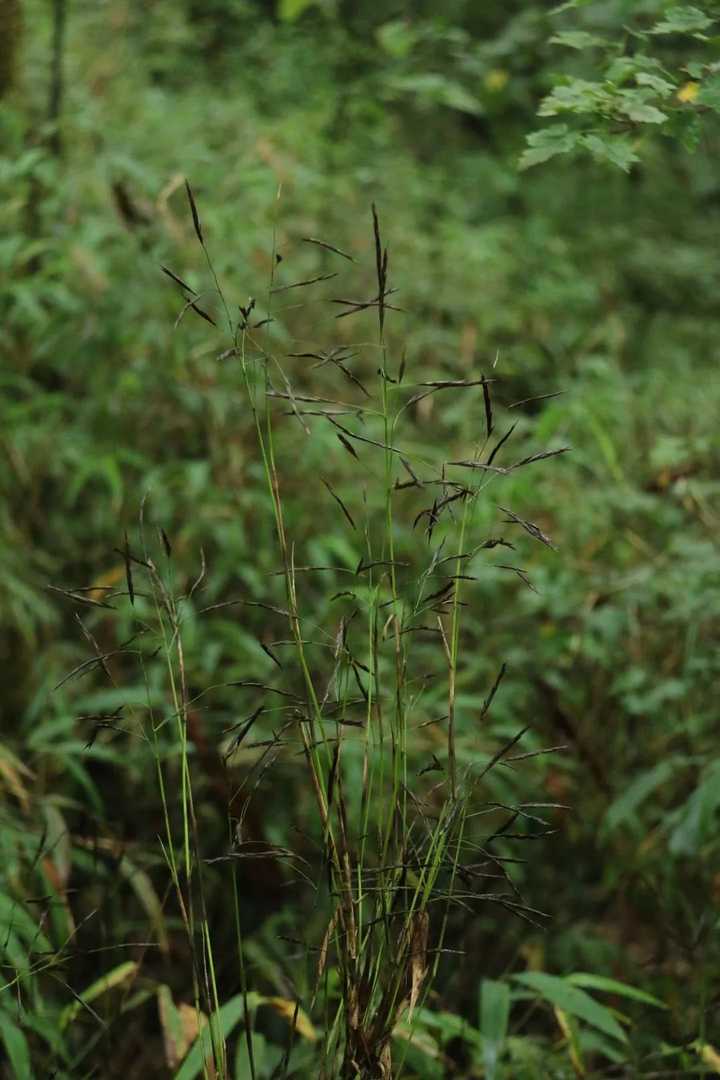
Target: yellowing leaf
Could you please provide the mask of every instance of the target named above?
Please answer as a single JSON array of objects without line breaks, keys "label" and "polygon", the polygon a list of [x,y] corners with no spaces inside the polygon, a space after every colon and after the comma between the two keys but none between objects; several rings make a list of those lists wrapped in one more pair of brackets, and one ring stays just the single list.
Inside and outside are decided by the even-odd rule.
[{"label": "yellowing leaf", "polygon": [[111,989],[135,977],[139,967],[138,963],[134,961],[129,961],[119,965],[78,994],[78,999],[65,1008],[61,1014],[59,1023],[61,1029],[67,1026],[78,1014],[84,1007],[88,1007],[90,1003]]},{"label": "yellowing leaf", "polygon": [[700,1057],[704,1064],[714,1070],[717,1075],[720,1075],[720,1054],[713,1046],[708,1043],[699,1043],[697,1047]]},{"label": "yellowing leaf", "polygon": [[576,1030],[569,1015],[563,1010],[558,1007],[554,1007],[554,1013],[559,1026],[568,1044],[568,1050],[572,1065],[577,1076],[586,1076],[586,1071],[582,1059]]},{"label": "yellowing leaf", "polygon": [[410,953],[411,983],[408,1022],[411,1018],[421,990],[427,971],[427,950],[429,926],[429,918],[426,911],[418,911],[412,917],[412,923],[410,943]]},{"label": "yellowing leaf", "polygon": [[677,100],[683,103],[688,103],[692,102],[697,98],[700,86],[699,83],[693,81],[689,81],[680,88],[677,93]]},{"label": "yellowing leaf", "polygon": [[190,1045],[190,1039],[185,1039],[181,1020],[170,991],[166,985],[161,985],[158,989],[157,995],[160,1024],[162,1029],[166,1063],[171,1070],[176,1070]]},{"label": "yellowing leaf", "polygon": [[309,1041],[317,1041],[317,1034],[308,1016],[301,1008],[297,1007],[296,1002],[279,997],[264,997],[259,1000],[274,1009],[290,1023],[295,1019],[295,1029],[298,1033]]},{"label": "yellowing leaf", "polygon": [[0,747],[0,779],[16,799],[26,813],[29,809],[30,805],[28,792],[22,778],[31,778],[33,774],[17,757],[4,747]]},{"label": "yellowing leaf", "polygon": [[187,1003],[175,1005],[169,988],[165,985],[160,985],[157,992],[159,1017],[163,1035],[166,1063],[173,1072],[177,1069],[201,1030],[207,1023],[206,1015]]}]

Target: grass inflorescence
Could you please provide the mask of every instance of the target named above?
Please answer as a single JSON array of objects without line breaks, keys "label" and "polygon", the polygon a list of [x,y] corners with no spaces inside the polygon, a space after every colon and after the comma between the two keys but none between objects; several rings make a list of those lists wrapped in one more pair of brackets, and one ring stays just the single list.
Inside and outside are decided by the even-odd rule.
[{"label": "grass inflorescence", "polygon": [[[176,570],[173,542],[163,524],[152,526],[153,499],[142,507],[137,542],[125,535],[118,549],[125,581],[114,588],[59,588],[69,602],[105,613],[120,608],[129,636],[116,648],[102,647],[81,620],[91,656],[66,675],[69,682],[95,670],[117,683],[109,664],[118,653],[134,657],[147,690],[145,705],[124,703],[87,719],[89,747],[99,738],[139,736],[154,760],[163,818],[158,841],[169,882],[152,908],[163,934],[169,913],[187,937],[195,1037],[174,1048],[177,1064],[188,1049],[184,1074],[229,1076],[228,1037],[241,1020],[248,1075],[258,1076],[253,1018],[263,1004],[285,1016],[288,1035],[273,1076],[291,1076],[312,1054],[322,1077],[398,1077],[443,958],[453,955],[452,930],[489,902],[537,925],[547,916],[527,901],[515,880],[508,845],[550,833],[549,821],[488,787],[489,777],[545,750],[522,752],[523,722],[489,753],[477,752],[507,668],[504,662],[482,696],[470,739],[458,735],[471,666],[464,661],[463,614],[481,595],[483,573],[512,574],[534,589],[528,570],[514,563],[517,531],[553,550],[556,546],[540,526],[497,502],[496,489],[508,475],[569,449],[514,450],[515,422],[504,429],[503,380],[496,367],[461,378],[442,367],[435,378],[412,382],[412,362],[388,340],[388,322],[400,313],[379,211],[371,206],[372,284],[321,300],[342,309],[331,321],[375,318],[370,339],[277,348],[276,307],[289,292],[315,291],[363,264],[328,238],[302,237],[336,267],[294,279],[274,235],[265,298],[234,305],[217,275],[196,198],[185,184],[193,228],[211,283],[199,293],[174,269],[161,267],[183,300],[178,319],[193,313],[217,333],[217,364],[236,366],[240,409],[251,421],[274,534],[276,568],[265,580],[267,591],[203,602],[209,573],[203,553],[194,579],[185,582]],[[247,898],[255,881],[272,880],[323,928],[313,941],[300,923],[284,938],[299,946],[304,978],[283,995],[264,995],[246,941]],[[216,614],[249,622],[270,671],[261,677],[251,670],[199,686],[186,665],[184,639]],[[458,458],[438,440],[427,446],[413,438],[412,415],[437,396],[476,395],[478,423],[475,442]],[[289,768],[311,794],[312,814],[297,819],[297,846],[256,834],[254,807],[270,803]],[[286,437],[279,451],[278,430],[289,422],[303,445],[325,424],[337,436],[337,456],[325,453],[317,473],[297,491]],[[313,538],[293,536],[293,500],[313,501],[319,535],[337,537],[335,562],[313,563]],[[198,781],[211,777],[227,823],[224,846],[204,835]],[[234,913],[235,960],[219,954],[213,931],[219,879]],[[218,729],[202,723],[203,710],[219,691],[239,718]],[[175,1004],[164,986],[159,1014],[167,1032]],[[140,962],[121,975],[132,982],[140,977]],[[510,549],[512,561],[495,557]]]}]

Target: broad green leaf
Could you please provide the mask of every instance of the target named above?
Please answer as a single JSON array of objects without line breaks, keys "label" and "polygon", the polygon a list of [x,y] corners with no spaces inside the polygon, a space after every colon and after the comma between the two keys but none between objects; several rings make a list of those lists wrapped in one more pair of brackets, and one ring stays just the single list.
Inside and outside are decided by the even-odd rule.
[{"label": "broad green leaf", "polygon": [[550,38],[550,44],[556,44],[578,50],[605,45],[604,39],[586,31],[579,30],[577,31],[562,31],[557,33]]},{"label": "broad green leaf", "polygon": [[578,1040],[582,1054],[586,1056],[600,1055],[610,1061],[619,1065],[623,1063],[627,1064],[627,1057],[626,1048],[597,1030],[586,1026],[581,1026],[578,1032]]},{"label": "broad green leaf", "polygon": [[32,1080],[34,1073],[32,1069],[30,1055],[27,1041],[23,1032],[13,1021],[6,1011],[0,1010],[0,1036],[4,1042],[7,1058],[11,1066],[14,1076],[20,1080]]},{"label": "broad green leaf", "polygon": [[513,976],[514,980],[528,987],[554,1006],[584,1021],[620,1041],[626,1041],[626,1035],[609,1009],[601,1005],[579,988],[574,986],[566,979],[541,972],[528,972]]},{"label": "broad green leaf", "polygon": [[688,153],[692,154],[696,153],[701,143],[703,128],[701,118],[697,115],[686,114],[681,117],[676,116],[677,124],[677,134],[681,144]]},{"label": "broad green leaf", "polygon": [[661,76],[648,72],[638,72],[635,77],[638,85],[646,87],[663,97],[668,97],[675,89],[675,85]]},{"label": "broad green leaf", "polygon": [[619,106],[620,112],[636,123],[662,123],[668,119],[668,115],[638,96],[640,92],[635,93],[630,92],[620,95]]},{"label": "broad green leaf", "polygon": [[394,92],[414,95],[419,103],[426,105],[439,105],[471,114],[477,114],[483,111],[480,101],[468,90],[457,81],[442,75],[431,73],[419,73],[417,74],[400,76],[388,81],[388,88]]},{"label": "broad green leaf", "polygon": [[693,6],[680,5],[671,8],[665,13],[665,17],[653,26],[649,33],[656,34],[689,33],[694,33],[708,29],[715,21],[698,8]]},{"label": "broad green leaf", "polygon": [[571,132],[566,124],[557,124],[530,134],[527,138],[527,147],[521,156],[518,167],[523,170],[544,162],[560,154],[571,152],[578,145],[578,136],[575,132]]},{"label": "broad green leaf", "polygon": [[596,975],[589,973],[574,973],[566,979],[576,986],[586,989],[602,991],[612,993],[663,1009],[668,1008],[661,1000],[648,993],[614,979],[600,975]]},{"label": "broad green leaf", "polygon": [[433,1011],[422,1008],[417,1011],[417,1020],[429,1028],[436,1029],[440,1043],[444,1044],[455,1038],[460,1038],[468,1042],[480,1044],[480,1032],[472,1026],[461,1016],[442,1010]]},{"label": "broad green leaf", "polygon": [[[254,1074],[254,1080],[270,1080],[274,1072],[284,1055],[283,1049],[270,1043],[258,1032],[252,1032],[252,1039]],[[238,1034],[235,1059],[235,1080],[253,1080],[253,1074],[250,1064],[246,1034]]]},{"label": "broad green leaf", "polygon": [[599,82],[573,78],[554,88],[552,92],[543,99],[537,113],[542,116],[554,116],[562,113],[585,114],[610,114],[613,106],[613,95]]},{"label": "broad green leaf", "polygon": [[488,1080],[494,1080],[507,1033],[510,1010],[510,990],[506,983],[494,980],[484,979],[481,984],[480,1001],[480,1031],[482,1036],[483,1062]]},{"label": "broad green leaf", "polygon": [[246,1032],[242,1032],[238,1038],[235,1059],[235,1080],[260,1080],[266,1076],[266,1066],[267,1044],[265,1038],[258,1032],[251,1033],[252,1049],[252,1058],[254,1070],[251,1066]]},{"label": "broad green leaf", "polygon": [[630,170],[631,165],[639,160],[633,149],[630,141],[627,137],[620,135],[600,135],[591,134],[582,136],[579,141],[591,154],[595,160],[601,163],[606,163],[614,165],[626,172]]},{"label": "broad green leaf", "polygon": [[415,1025],[410,1026],[405,1023],[398,1023],[393,1031],[393,1038],[403,1044],[399,1049],[399,1056],[405,1060],[406,1068],[402,1073],[406,1076],[406,1070],[410,1070],[409,1074],[420,1080],[441,1080],[447,1074],[443,1064],[443,1055],[438,1042],[428,1031]]},{"label": "broad green leaf", "polygon": [[716,112],[720,112],[720,76],[714,75],[703,80],[699,87],[693,100],[697,104],[702,105]]}]

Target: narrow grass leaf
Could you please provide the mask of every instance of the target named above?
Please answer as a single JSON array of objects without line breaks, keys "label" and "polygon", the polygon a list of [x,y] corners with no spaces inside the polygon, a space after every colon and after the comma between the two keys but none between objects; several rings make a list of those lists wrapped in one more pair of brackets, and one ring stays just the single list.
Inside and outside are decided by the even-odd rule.
[{"label": "narrow grass leaf", "polygon": [[157,942],[161,952],[168,955],[170,948],[162,904],[149,876],[146,872],[138,867],[124,855],[118,867],[118,873],[128,881],[149,918],[157,937]]},{"label": "narrow grass leaf", "polygon": [[4,1010],[0,1010],[0,1036],[5,1046],[8,1061],[11,1067],[13,1075],[21,1080],[32,1080],[35,1074],[32,1068],[29,1048],[25,1036],[21,1030]]}]

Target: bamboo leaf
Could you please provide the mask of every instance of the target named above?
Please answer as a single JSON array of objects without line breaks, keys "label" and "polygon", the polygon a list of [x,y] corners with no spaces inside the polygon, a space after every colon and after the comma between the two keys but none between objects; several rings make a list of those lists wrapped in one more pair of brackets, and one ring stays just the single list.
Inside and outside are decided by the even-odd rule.
[{"label": "bamboo leaf", "polygon": [[573,973],[566,978],[572,985],[587,989],[612,993],[663,1009],[669,1008],[666,1004],[651,994],[619,981],[605,976],[586,973]]},{"label": "bamboo leaf", "polygon": [[502,1052],[507,1033],[510,1010],[510,989],[506,983],[484,978],[481,985],[480,1002],[480,1030],[482,1037],[483,1059],[487,1080],[492,1080],[496,1077],[499,1059]]},{"label": "bamboo leaf", "polygon": [[573,985],[566,979],[541,972],[527,972],[513,976],[514,980],[530,988],[552,1005],[582,1020],[608,1035],[621,1041],[626,1041],[627,1037],[610,1010],[597,1002],[583,990]]}]

